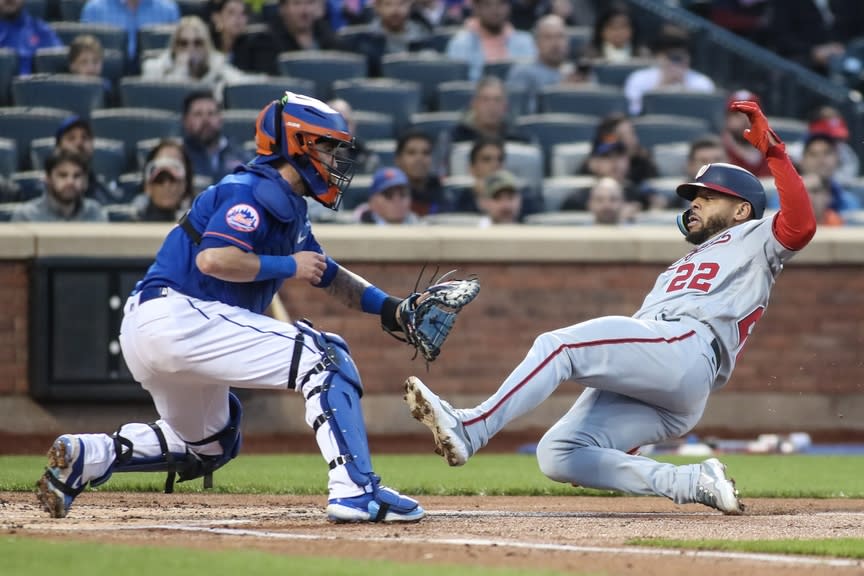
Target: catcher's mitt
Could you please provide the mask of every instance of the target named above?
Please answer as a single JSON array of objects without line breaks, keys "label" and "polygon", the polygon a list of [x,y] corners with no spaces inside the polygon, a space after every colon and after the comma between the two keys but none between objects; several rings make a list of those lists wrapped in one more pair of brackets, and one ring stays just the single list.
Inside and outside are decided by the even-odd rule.
[{"label": "catcher's mitt", "polygon": [[444,280],[455,271],[451,271],[441,277],[423,291],[413,293],[399,303],[396,309],[396,315],[402,334],[384,327],[391,335],[410,344],[429,362],[434,361],[440,353],[441,347],[447,338],[459,312],[478,295],[480,288],[479,280],[474,276],[460,280]]}]

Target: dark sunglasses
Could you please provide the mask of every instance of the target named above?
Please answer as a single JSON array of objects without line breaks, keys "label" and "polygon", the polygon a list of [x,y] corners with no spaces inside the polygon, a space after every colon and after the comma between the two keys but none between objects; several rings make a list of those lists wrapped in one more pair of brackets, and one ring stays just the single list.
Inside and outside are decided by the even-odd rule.
[{"label": "dark sunglasses", "polygon": [[201,37],[193,39],[190,43],[190,39],[181,38],[176,41],[177,46],[181,48],[187,48],[190,44],[196,47],[204,47],[204,41]]},{"label": "dark sunglasses", "polygon": [[385,190],[380,193],[387,199],[391,201],[394,197],[403,198],[410,197],[410,191],[406,188],[397,187],[393,187]]}]

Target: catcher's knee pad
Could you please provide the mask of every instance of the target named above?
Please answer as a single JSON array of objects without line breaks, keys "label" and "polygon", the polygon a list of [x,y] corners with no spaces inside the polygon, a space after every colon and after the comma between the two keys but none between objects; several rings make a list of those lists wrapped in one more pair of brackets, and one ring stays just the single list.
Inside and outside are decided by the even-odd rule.
[{"label": "catcher's knee pad", "polygon": [[[209,487],[212,473],[226,464],[238,455],[242,442],[240,426],[242,418],[242,406],[235,394],[229,392],[229,421],[222,430],[200,441],[186,442],[183,452],[170,449],[164,433],[156,421],[148,424],[157,438],[161,453],[152,457],[134,457],[134,443],[120,434],[122,427],[114,433],[115,461],[108,473],[102,477],[91,482],[94,487],[105,482],[113,472],[168,472],[165,487],[165,493],[172,493],[176,475],[181,482],[205,476],[205,487]],[[223,451],[221,455],[215,456],[197,455],[194,451],[194,446],[202,446],[217,441]]]}]

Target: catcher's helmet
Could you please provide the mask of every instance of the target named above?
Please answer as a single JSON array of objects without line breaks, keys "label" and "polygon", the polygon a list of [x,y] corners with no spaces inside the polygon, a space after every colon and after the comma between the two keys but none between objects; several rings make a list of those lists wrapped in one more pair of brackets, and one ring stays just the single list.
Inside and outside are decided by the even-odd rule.
[{"label": "catcher's helmet", "polygon": [[[353,140],[345,120],[340,114],[319,100],[287,91],[280,100],[274,100],[261,110],[256,120],[255,133],[256,152],[259,156],[252,162],[269,162],[278,158],[286,160],[299,174],[307,185],[313,198],[329,208],[337,210],[341,202],[342,195],[349,185],[354,173],[354,162],[350,154]],[[323,151],[320,147],[323,143],[332,145],[332,149]]]},{"label": "catcher's helmet", "polygon": [[766,205],[766,197],[764,188],[758,178],[745,169],[731,164],[723,163],[714,163],[702,166],[693,182],[682,184],[677,187],[676,191],[679,196],[688,200],[692,201],[700,189],[709,189],[716,192],[737,197],[747,201],[751,206],[754,220],[762,218]]}]

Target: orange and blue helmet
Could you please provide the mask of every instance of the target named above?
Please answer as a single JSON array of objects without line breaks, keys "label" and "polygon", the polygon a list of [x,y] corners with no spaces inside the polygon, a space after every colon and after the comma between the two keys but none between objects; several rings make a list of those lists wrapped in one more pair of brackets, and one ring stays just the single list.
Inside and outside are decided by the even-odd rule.
[{"label": "orange and blue helmet", "polygon": [[272,101],[260,111],[256,120],[255,133],[256,152],[259,156],[252,162],[269,162],[278,158],[284,159],[295,168],[307,186],[311,196],[328,208],[338,210],[342,196],[352,180],[354,172],[354,162],[352,158],[353,138],[342,115],[319,100],[287,91],[281,99]]}]

